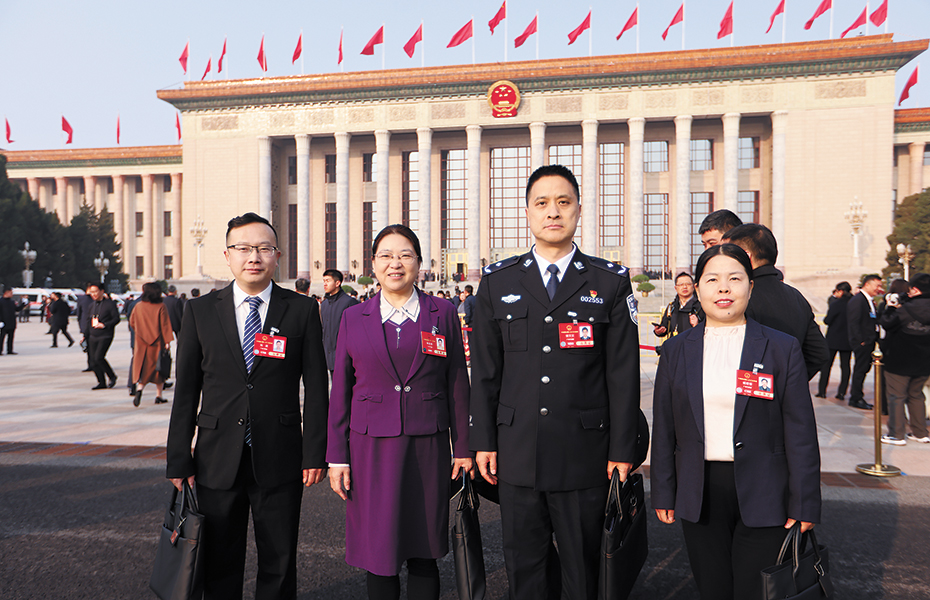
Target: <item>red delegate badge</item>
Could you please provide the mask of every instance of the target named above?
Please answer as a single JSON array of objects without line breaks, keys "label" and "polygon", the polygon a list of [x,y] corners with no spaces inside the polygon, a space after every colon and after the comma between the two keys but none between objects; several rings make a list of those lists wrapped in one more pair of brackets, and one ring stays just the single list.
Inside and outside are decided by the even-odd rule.
[{"label": "red delegate badge", "polygon": [[743,370],[737,370],[737,380],[736,393],[742,395],[763,399],[770,400],[774,399],[774,387],[772,375]]},{"label": "red delegate badge", "polygon": [[257,356],[283,359],[286,355],[286,338],[281,336],[274,336],[257,332],[255,336],[253,354]]},{"label": "red delegate badge", "polygon": [[560,347],[565,349],[576,348],[588,348],[594,346],[593,327],[587,324],[567,323],[559,323],[559,335]]},{"label": "red delegate badge", "polygon": [[423,331],[421,332],[422,350],[423,353],[441,357],[447,357],[446,342],[445,337],[441,335]]}]

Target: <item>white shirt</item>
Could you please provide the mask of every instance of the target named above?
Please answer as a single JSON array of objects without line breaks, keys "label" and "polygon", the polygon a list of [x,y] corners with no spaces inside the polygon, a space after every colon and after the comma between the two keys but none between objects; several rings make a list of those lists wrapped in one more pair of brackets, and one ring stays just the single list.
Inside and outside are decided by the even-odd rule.
[{"label": "white shirt", "polygon": [[415,322],[417,320],[420,308],[417,290],[414,287],[410,296],[402,306],[397,308],[390,304],[382,292],[380,298],[380,309],[382,324],[390,320],[392,322],[398,325],[403,324],[405,320],[409,319]]},{"label": "white shirt", "polygon": [[[248,294],[239,287],[237,282],[233,282],[233,299],[237,324],[238,335],[240,342],[240,347],[244,342],[243,338],[246,320],[251,309],[247,299],[252,296]],[[271,283],[261,292],[257,296],[261,298],[263,302],[259,305],[258,310],[262,332],[264,329],[264,322],[266,317],[271,296],[272,283]]]},{"label": "white shirt", "polygon": [[540,271],[544,286],[548,284],[549,279],[551,275],[548,270],[549,264],[555,264],[559,270],[557,274],[560,283],[563,279],[577,249],[573,242],[571,251],[563,257],[552,263],[540,256],[536,251],[535,244],[532,249],[532,253]]},{"label": "white shirt", "polygon": [[709,327],[705,328],[703,358],[703,379],[705,460],[733,462],[734,458],[733,444],[737,374],[741,357],[746,328],[744,324],[739,326],[723,327]]}]

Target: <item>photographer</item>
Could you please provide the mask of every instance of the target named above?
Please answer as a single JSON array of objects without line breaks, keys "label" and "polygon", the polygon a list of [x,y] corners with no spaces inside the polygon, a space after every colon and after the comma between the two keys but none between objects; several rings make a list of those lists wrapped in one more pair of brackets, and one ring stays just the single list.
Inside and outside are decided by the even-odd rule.
[{"label": "photographer", "polygon": [[[700,304],[694,294],[694,280],[688,273],[682,272],[675,279],[676,298],[664,309],[661,319],[658,324],[653,323],[654,334],[665,341],[690,329],[698,324],[704,317]],[[661,346],[657,346],[657,353],[660,353]]]}]

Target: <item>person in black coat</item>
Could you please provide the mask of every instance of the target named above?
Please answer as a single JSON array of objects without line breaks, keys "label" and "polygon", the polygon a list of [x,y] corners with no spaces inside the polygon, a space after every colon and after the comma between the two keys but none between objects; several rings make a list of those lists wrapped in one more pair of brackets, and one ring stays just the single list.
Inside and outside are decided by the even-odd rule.
[{"label": "person in black coat", "polygon": [[62,299],[60,293],[56,292],[51,292],[52,302],[49,309],[51,317],[50,317],[53,339],[53,343],[51,347],[58,347],[57,340],[58,334],[60,331],[69,342],[68,347],[74,345],[74,340],[70,335],[67,330],[70,311],[70,307],[65,300]]},{"label": "person in black coat", "polygon": [[167,294],[163,296],[162,300],[168,313],[172,331],[177,339],[181,326],[184,305],[177,296],[177,291],[175,286],[171,285],[167,289]]},{"label": "person in black coat", "polygon": [[[667,340],[688,330],[697,325],[703,318],[703,311],[694,293],[694,281],[690,274],[683,272],[676,276],[675,281],[676,297],[666,307],[658,324],[653,324],[655,336]],[[660,346],[655,350],[660,354]]]},{"label": "person in black coat", "polygon": [[876,274],[864,275],[859,292],[852,297],[847,306],[847,321],[849,342],[855,359],[850,390],[849,406],[870,411],[874,406],[864,401],[864,384],[866,376],[872,365],[872,353],[878,340],[877,312],[875,304],[883,292],[881,277]]},{"label": "person in black coat", "polygon": [[88,310],[90,314],[87,332],[88,352],[91,362],[91,367],[97,377],[98,383],[92,390],[106,389],[114,387],[117,377],[112,368],[106,359],[106,355],[112,343],[116,326],[120,321],[120,316],[116,303],[106,297],[99,284],[91,283],[86,290],[93,300]]},{"label": "person in black coat", "polygon": [[724,242],[734,243],[744,249],[749,256],[753,267],[753,289],[746,315],[761,324],[791,335],[800,342],[809,381],[822,369],[829,356],[827,345],[808,302],[800,292],[782,281],[784,275],[774,267],[778,253],[776,240],[772,232],[763,225],[751,223],[732,228],[723,237]]},{"label": "person in black coat", "polygon": [[829,301],[829,306],[824,321],[827,326],[826,340],[829,351],[829,358],[821,372],[816,397],[825,398],[833,362],[837,354],[840,353],[841,378],[835,398],[843,401],[849,384],[852,348],[849,343],[848,333],[847,306],[852,296],[850,283],[844,281],[837,284]]},{"label": "person in black coat", "polygon": [[334,368],[334,359],[338,333],[343,312],[349,307],[358,304],[358,300],[349,295],[342,289],[343,275],[341,271],[334,269],[327,269],[323,275],[323,282],[325,295],[320,305],[320,309],[323,331],[323,342],[328,370],[332,373]]},{"label": "person in black coat", "polygon": [[2,327],[0,327],[0,354],[2,354],[2,350],[4,339],[6,339],[7,354],[12,355],[18,354],[13,351],[13,342],[16,326],[18,308],[15,302],[12,298],[12,289],[8,289],[3,292],[3,295],[0,299],[0,323],[2,323]]},{"label": "person in black coat", "polygon": [[[88,330],[90,323],[90,308],[94,301],[89,292],[90,286],[94,284],[89,282],[84,287],[86,294],[77,297],[77,301],[76,316],[79,329],[82,336],[82,342],[87,342],[88,338]],[[86,354],[87,365],[83,372],[92,372],[91,356],[84,345],[84,350]]]}]

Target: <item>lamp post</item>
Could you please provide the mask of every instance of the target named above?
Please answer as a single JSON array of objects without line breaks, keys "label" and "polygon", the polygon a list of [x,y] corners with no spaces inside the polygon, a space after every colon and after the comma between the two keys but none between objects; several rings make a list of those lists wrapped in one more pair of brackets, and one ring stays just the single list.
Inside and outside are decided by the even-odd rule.
[{"label": "lamp post", "polygon": [[204,240],[208,231],[205,227],[203,219],[198,216],[195,220],[190,232],[195,241],[195,246],[197,249],[197,273],[199,277],[203,278],[203,268],[201,258],[201,250],[204,245]]},{"label": "lamp post", "polygon": [[105,277],[108,272],[108,270],[110,263],[109,259],[105,258],[103,250],[101,251],[98,256],[93,260],[95,268],[100,272],[100,282],[102,286],[105,282]]},{"label": "lamp post", "polygon": [[845,218],[851,227],[851,234],[853,238],[853,266],[862,266],[862,260],[859,249],[859,240],[865,220],[869,214],[855,196],[854,202],[850,203],[849,209],[845,213]]},{"label": "lamp post", "polygon": [[25,268],[23,272],[23,281],[24,287],[31,287],[33,280],[33,273],[30,268],[35,261],[38,253],[34,250],[31,250],[28,240],[24,245],[24,250],[19,251],[24,260]]},{"label": "lamp post", "polygon": [[904,268],[904,279],[908,281],[910,280],[909,275],[909,266],[915,257],[915,255],[910,244],[897,243],[896,250],[899,257],[899,263],[903,264]]}]

